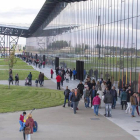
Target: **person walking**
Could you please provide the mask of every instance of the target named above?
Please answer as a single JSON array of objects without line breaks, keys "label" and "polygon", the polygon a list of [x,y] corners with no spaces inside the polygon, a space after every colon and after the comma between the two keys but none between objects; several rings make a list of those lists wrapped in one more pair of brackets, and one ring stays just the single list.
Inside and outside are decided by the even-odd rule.
[{"label": "person walking", "polygon": [[[101,99],[102,99],[103,93],[100,87],[99,90],[96,92],[100,95],[97,96]],[[101,103],[100,101],[100,106],[99,106],[101,109]]]},{"label": "person walking", "polygon": [[134,113],[135,115],[136,105],[136,94],[134,93],[130,98],[130,100],[132,108],[132,114],[131,112],[132,117],[135,117]]},{"label": "person walking", "polygon": [[116,105],[117,97],[117,90],[116,92],[114,85],[110,91],[111,96],[112,94],[113,100],[112,105],[112,109],[115,109]]},{"label": "person walking", "polygon": [[[106,94],[104,96],[105,110],[105,116],[107,117],[111,117],[112,115],[111,110],[113,99],[112,94],[111,96],[110,92],[106,92]],[[108,91],[108,88],[107,89]]]},{"label": "person walking", "polygon": [[28,76],[29,82],[30,83],[32,83],[32,76],[31,71]]},{"label": "person walking", "polygon": [[66,91],[65,89],[64,94],[65,100],[64,98],[64,103],[63,107],[65,107],[66,103],[66,101],[67,99],[69,103],[69,95],[71,91],[68,89],[68,86],[66,86]]},{"label": "person walking", "polygon": [[98,80],[97,83],[95,87],[96,90],[98,91],[99,88],[101,88],[100,82]]},{"label": "person walking", "polygon": [[125,89],[124,87],[120,97],[121,101],[122,109],[123,111],[123,107],[125,104],[125,109],[126,111],[127,99],[127,94],[125,90]]},{"label": "person walking", "polygon": [[43,68],[45,68],[45,61],[43,61],[42,66],[43,64]]},{"label": "person walking", "polygon": [[70,80],[72,80],[72,77],[73,73],[71,69],[70,70],[69,74],[70,72]]},{"label": "person walking", "polygon": [[53,77],[54,72],[52,68],[51,70],[51,80]]},{"label": "person walking", "polygon": [[106,87],[105,81],[103,81],[101,85],[102,92],[104,92]]},{"label": "person walking", "polygon": [[132,91],[130,90],[128,91],[127,92],[127,106],[126,113],[129,113],[127,112],[131,113],[131,105],[130,98],[132,95]]},{"label": "person walking", "polygon": [[99,92],[98,94],[97,92],[96,97],[93,98],[92,104],[94,107],[94,112],[95,116],[98,116],[98,112],[100,103],[101,103],[101,99],[99,97]]},{"label": "person walking", "polygon": [[77,72],[74,67],[73,74],[74,79],[75,81]]},{"label": "person walking", "polygon": [[77,87],[79,89],[80,93],[80,98],[82,98],[83,94],[84,86],[82,82],[81,80]]},{"label": "person walking", "polygon": [[18,74],[16,74],[15,79],[15,85],[19,85],[19,78]]},{"label": "person walking", "polygon": [[96,97],[97,91],[95,88],[95,87],[94,85],[90,91],[91,101],[91,108],[92,106],[92,102],[94,97]]},{"label": "person walking", "polygon": [[70,76],[68,70],[65,75],[66,81],[66,82],[70,82],[69,81]]},{"label": "person walking", "polygon": [[[26,133],[27,140],[31,140],[31,134],[33,134],[33,127],[35,127],[35,124],[31,114],[28,114],[28,119],[26,121],[25,127],[26,125],[25,131],[25,135]],[[28,130],[26,131],[26,127],[27,128],[31,129],[29,130],[31,131]]]},{"label": "person walking", "polygon": [[61,86],[63,86],[64,77],[63,70],[61,73]]},{"label": "person walking", "polygon": [[85,106],[86,108],[89,107],[90,99],[89,100],[90,94],[89,87],[87,87],[87,88],[84,95],[85,102]]},{"label": "person walking", "polygon": [[56,78],[57,82],[57,89],[61,90],[60,89],[61,76],[59,75],[58,74]]},{"label": "person walking", "polygon": [[75,90],[73,88],[69,94],[69,98],[70,106],[73,110],[73,100],[72,102],[73,98],[71,101],[71,97],[74,92],[75,94]]},{"label": "person walking", "polygon": [[13,78],[12,74],[10,74],[9,79],[9,86],[11,82],[13,86]]},{"label": "person walking", "polygon": [[80,93],[79,95],[76,88],[75,90],[71,97],[70,101],[73,102],[73,106],[74,114],[76,114],[77,107],[80,99]]}]

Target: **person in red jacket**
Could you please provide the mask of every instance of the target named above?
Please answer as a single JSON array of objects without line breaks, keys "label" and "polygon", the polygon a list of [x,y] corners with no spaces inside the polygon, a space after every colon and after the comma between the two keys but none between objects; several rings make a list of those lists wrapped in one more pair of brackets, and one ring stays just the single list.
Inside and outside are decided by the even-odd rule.
[{"label": "person in red jacket", "polygon": [[100,94],[98,93],[97,93],[95,98],[94,96],[92,103],[94,107],[94,109],[95,117],[97,115],[98,117],[98,112],[99,106],[101,102],[101,100],[98,95]]},{"label": "person in red jacket", "polygon": [[60,89],[61,76],[59,75],[58,74],[56,78],[57,82],[57,89],[61,90]]},{"label": "person in red jacket", "polygon": [[23,114],[21,114],[19,120],[20,126],[20,130],[18,131],[22,131],[24,128],[24,117],[26,114],[26,112],[23,112]]},{"label": "person in red jacket", "polygon": [[53,77],[54,72],[52,68],[51,70],[51,78],[53,78]]},{"label": "person in red jacket", "polygon": [[45,68],[45,61],[43,61],[42,66],[43,64],[43,68]]}]

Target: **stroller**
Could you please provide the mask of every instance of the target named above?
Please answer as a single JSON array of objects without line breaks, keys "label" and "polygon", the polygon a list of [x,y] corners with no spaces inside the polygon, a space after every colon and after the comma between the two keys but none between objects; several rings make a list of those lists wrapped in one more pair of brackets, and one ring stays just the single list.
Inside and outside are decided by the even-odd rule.
[{"label": "stroller", "polygon": [[29,82],[28,76],[26,79],[25,77],[25,86],[32,86],[32,81]]}]

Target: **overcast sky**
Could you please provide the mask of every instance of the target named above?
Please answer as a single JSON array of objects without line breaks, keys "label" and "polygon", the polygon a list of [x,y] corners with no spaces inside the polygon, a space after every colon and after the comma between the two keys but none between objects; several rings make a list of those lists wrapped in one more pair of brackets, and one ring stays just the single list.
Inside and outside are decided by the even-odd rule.
[{"label": "overcast sky", "polygon": [[[24,26],[28,26],[32,23],[39,11],[43,5],[45,1],[46,0],[0,0],[1,5],[0,10],[0,24],[5,24],[3,23],[11,24],[20,25],[20,24]],[[26,41],[25,39],[21,38],[20,37],[19,44],[24,44],[25,46]]]}]

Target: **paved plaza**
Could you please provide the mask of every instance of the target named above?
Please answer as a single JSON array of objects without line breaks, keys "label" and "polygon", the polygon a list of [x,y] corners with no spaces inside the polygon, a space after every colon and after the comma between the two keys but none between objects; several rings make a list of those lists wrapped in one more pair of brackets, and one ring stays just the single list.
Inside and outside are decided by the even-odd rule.
[{"label": "paved plaza", "polygon": [[[136,139],[140,140],[140,124],[139,126],[140,117],[136,115],[136,117],[132,119],[130,114],[125,114],[125,110],[121,110],[119,101],[117,102],[117,106],[115,110],[112,111],[112,118],[107,118],[103,116],[105,111],[104,110],[104,103],[102,103],[102,107],[99,111],[100,115],[99,117],[94,116],[93,114],[93,110],[90,108],[86,109],[84,106],[84,102],[85,101],[81,100],[79,106],[79,110],[78,110],[76,115],[73,114],[73,110],[72,109],[67,107],[63,108],[62,106],[50,108],[35,110],[33,113],[33,117],[38,123],[39,127],[38,132],[33,134],[32,137],[33,140],[43,140],[47,139],[52,140],[60,140],[64,139],[71,140],[71,139],[75,140],[80,139],[84,140],[86,139],[91,140],[95,139],[96,140],[119,140],[117,139],[124,140],[136,140]],[[22,140],[22,132],[19,132],[19,125],[18,121],[19,119],[19,115],[23,112],[17,112],[15,113],[8,113],[0,114],[0,120],[1,124],[0,129],[0,137],[4,139],[1,140]],[[54,73],[54,78],[50,80],[46,80],[44,83],[44,88],[56,89],[56,84],[55,75]],[[64,84],[63,88],[64,88],[68,85],[70,89],[75,88],[79,82],[78,80],[73,81],[73,80],[68,83],[64,82]],[[34,67],[37,71],[41,71],[42,72],[49,78],[50,78],[50,68],[39,69]],[[8,85],[8,81],[0,81],[0,84]],[[20,85],[24,87],[24,81],[20,81]],[[33,82],[33,86],[35,86],[34,80]],[[26,112],[29,113],[29,111]]]}]

